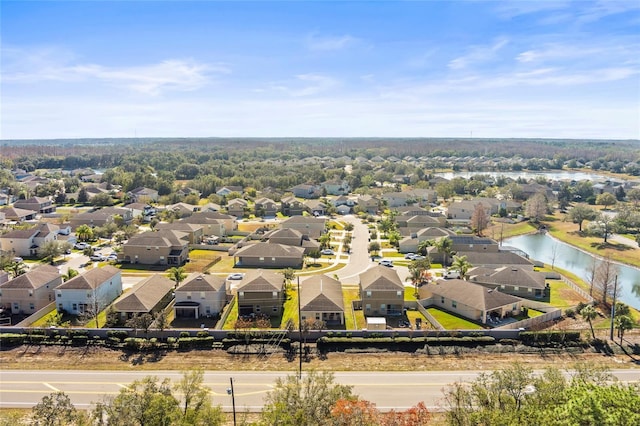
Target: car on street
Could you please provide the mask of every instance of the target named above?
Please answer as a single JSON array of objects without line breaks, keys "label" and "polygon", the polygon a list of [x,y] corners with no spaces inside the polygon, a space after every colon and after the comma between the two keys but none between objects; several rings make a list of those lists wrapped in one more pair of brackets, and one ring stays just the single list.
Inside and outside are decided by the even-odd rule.
[{"label": "car on street", "polygon": [[331,249],[325,249],[321,251],[321,254],[324,255],[334,255],[334,251]]},{"label": "car on street", "polygon": [[393,261],[391,260],[384,259],[379,262],[380,266],[393,267]]},{"label": "car on street", "polygon": [[244,274],[240,273],[233,273],[226,277],[230,280],[241,280],[244,278]]},{"label": "car on street", "polygon": [[83,250],[88,247],[90,247],[91,246],[87,243],[83,242],[79,242],[74,245],[74,248],[79,250]]},{"label": "car on street", "polygon": [[106,259],[106,257],[104,255],[100,254],[97,253],[90,256],[90,260],[95,262],[98,261],[105,261]]},{"label": "car on street", "polygon": [[404,258],[409,260],[413,260],[413,258],[417,255],[414,253],[409,253],[405,254]]},{"label": "car on street", "polygon": [[113,253],[110,253],[106,258],[107,261],[117,261],[118,257],[117,254]]}]

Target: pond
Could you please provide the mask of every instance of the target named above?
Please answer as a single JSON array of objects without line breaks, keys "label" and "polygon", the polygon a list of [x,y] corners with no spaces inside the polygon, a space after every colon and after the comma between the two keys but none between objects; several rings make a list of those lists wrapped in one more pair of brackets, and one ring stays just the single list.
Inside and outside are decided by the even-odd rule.
[{"label": "pond", "polygon": [[[546,234],[530,234],[521,236],[505,239],[503,245],[517,248],[527,253],[531,259],[540,261],[550,265],[553,259],[554,245],[556,251],[555,266],[573,273],[587,281],[587,271],[592,262],[593,256],[552,238]],[[640,296],[633,291],[633,286],[640,286],[640,269],[620,264],[618,268],[618,284],[621,288],[619,300],[640,310]]]},{"label": "pond", "polygon": [[[456,177],[461,177],[468,179],[476,175],[488,175],[494,178],[494,179],[500,176],[507,178],[515,179],[522,178],[526,180],[535,179],[538,177],[543,177],[550,181],[561,180],[573,180],[577,181],[586,180],[594,181],[607,180],[606,176],[595,173],[589,173],[580,171],[558,170],[559,171],[533,172],[526,171],[514,172],[507,171],[503,172],[496,172],[492,171],[486,172],[451,172],[435,173],[436,176],[439,176],[450,180]],[[618,180],[624,180],[621,178],[615,178]]]}]

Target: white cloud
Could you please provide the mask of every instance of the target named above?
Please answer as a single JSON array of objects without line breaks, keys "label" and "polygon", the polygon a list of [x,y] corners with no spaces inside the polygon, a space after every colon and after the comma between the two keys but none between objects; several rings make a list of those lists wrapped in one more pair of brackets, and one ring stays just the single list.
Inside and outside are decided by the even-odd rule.
[{"label": "white cloud", "polygon": [[163,61],[159,63],[136,66],[112,67],[89,63],[80,63],[74,55],[67,53],[63,56],[57,56],[58,49],[53,48],[30,51],[15,49],[3,50],[3,53],[8,53],[3,69],[2,76],[3,81],[17,83],[34,83],[50,81],[71,82],[100,82],[110,85],[124,88],[145,94],[156,95],[168,90],[181,91],[189,91],[197,89],[210,82],[213,74],[226,74],[231,72],[226,66],[203,64],[193,60],[171,59]]},{"label": "white cloud", "polygon": [[472,46],[467,54],[459,57],[449,62],[448,66],[451,69],[457,70],[466,68],[471,65],[488,61],[494,58],[499,50],[508,44],[508,40],[505,38],[500,38],[491,45],[489,46]]},{"label": "white cloud", "polygon": [[339,81],[331,77],[319,74],[308,73],[310,74],[302,74],[295,76],[296,81],[292,82],[287,85],[283,84],[273,84],[270,88],[285,92],[294,97],[303,97],[315,95],[325,92],[339,85]]},{"label": "white cloud", "polygon": [[353,46],[359,42],[359,40],[349,35],[333,36],[320,36],[312,33],[307,40],[307,46],[310,50],[319,51],[331,51],[342,50]]}]

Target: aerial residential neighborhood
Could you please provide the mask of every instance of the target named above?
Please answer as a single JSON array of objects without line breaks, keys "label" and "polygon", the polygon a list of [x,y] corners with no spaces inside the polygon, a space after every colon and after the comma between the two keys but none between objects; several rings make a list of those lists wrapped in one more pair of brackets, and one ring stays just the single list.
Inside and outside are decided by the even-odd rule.
[{"label": "aerial residential neighborhood", "polygon": [[95,426],[568,426],[640,426],[640,121],[639,2],[614,0],[278,1],[2,1],[0,27],[0,425]]}]

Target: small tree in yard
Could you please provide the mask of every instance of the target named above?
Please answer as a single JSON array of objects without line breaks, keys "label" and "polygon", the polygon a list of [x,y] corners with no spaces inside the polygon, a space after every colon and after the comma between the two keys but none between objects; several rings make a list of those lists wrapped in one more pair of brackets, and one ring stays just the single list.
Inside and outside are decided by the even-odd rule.
[{"label": "small tree in yard", "polygon": [[482,232],[486,229],[489,224],[489,218],[487,214],[484,205],[479,202],[475,206],[475,208],[471,218],[471,226],[473,230],[478,236],[482,235]]},{"label": "small tree in yard", "polygon": [[618,335],[620,338],[620,345],[622,342],[625,331],[629,330],[633,328],[634,324],[633,320],[627,315],[617,315],[614,319],[614,326],[618,331]]},{"label": "small tree in yard", "polygon": [[39,426],[66,426],[72,424],[78,420],[78,413],[71,401],[68,395],[63,392],[57,392],[52,394],[44,396],[37,405],[33,407],[32,414],[32,420],[34,425]]},{"label": "small tree in yard", "polygon": [[370,243],[368,247],[368,251],[373,255],[377,254],[378,253],[380,249],[380,245],[378,242],[374,241]]},{"label": "small tree in yard", "polygon": [[527,200],[526,204],[525,213],[529,218],[532,222],[537,223],[541,221],[547,213],[548,209],[548,202],[546,196],[542,193],[537,193]]},{"label": "small tree in yard", "polygon": [[577,204],[570,210],[568,216],[571,221],[579,225],[579,232],[582,232],[582,225],[585,220],[591,221],[596,219],[598,215],[597,211],[585,204]]},{"label": "small tree in yard", "polygon": [[607,211],[608,206],[612,206],[616,204],[617,202],[616,198],[613,194],[604,192],[606,193],[599,194],[596,198],[596,204],[598,205],[602,205],[605,211],[606,209]]},{"label": "small tree in yard", "polygon": [[595,339],[595,335],[592,322],[598,315],[597,311],[596,310],[593,306],[589,304],[584,307],[580,310],[580,314],[588,323],[590,327],[592,335],[592,338]]}]

